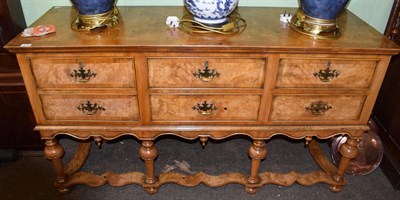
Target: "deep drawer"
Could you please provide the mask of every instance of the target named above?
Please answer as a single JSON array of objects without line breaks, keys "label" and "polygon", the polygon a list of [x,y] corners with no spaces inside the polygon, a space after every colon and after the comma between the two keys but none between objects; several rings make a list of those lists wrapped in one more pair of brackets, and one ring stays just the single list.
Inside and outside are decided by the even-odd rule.
[{"label": "deep drawer", "polygon": [[35,58],[31,60],[32,68],[36,81],[37,87],[42,88],[107,88],[111,87],[116,88],[130,88],[135,87],[135,79],[134,60],[131,58],[110,58],[92,57],[90,58],[64,59]]},{"label": "deep drawer", "polygon": [[360,116],[366,97],[362,95],[318,95],[278,95],[273,97],[272,110],[270,116],[270,121],[301,121],[305,122],[338,121],[355,121],[359,120]]},{"label": "deep drawer", "polygon": [[261,95],[151,95],[151,101],[152,121],[191,121],[195,120],[208,121],[256,121],[258,118]]},{"label": "deep drawer", "polygon": [[266,62],[266,59],[248,59],[226,58],[148,58],[149,76],[149,85],[153,88],[183,88],[192,87],[205,88],[210,87],[233,88],[259,88],[263,87]]},{"label": "deep drawer", "polygon": [[349,60],[327,59],[299,59],[285,58],[280,61],[279,70],[277,80],[276,87],[281,88],[357,88],[364,89],[369,88],[377,65],[377,60]]},{"label": "deep drawer", "polygon": [[42,94],[40,96],[45,116],[49,120],[76,120],[83,121],[81,120],[104,121],[138,121],[139,117],[137,97],[134,95],[90,95],[86,94],[62,95],[50,95]]}]

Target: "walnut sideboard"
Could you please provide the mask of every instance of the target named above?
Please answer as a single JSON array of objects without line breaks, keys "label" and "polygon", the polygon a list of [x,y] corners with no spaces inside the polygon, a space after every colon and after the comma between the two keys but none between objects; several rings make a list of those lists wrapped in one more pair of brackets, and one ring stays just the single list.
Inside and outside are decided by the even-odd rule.
[{"label": "walnut sideboard", "polygon": [[[57,176],[55,184],[60,192],[68,192],[73,185],[80,184],[99,186],[107,183],[113,186],[136,184],[143,186],[149,194],[157,192],[160,186],[167,183],[174,183],[185,186],[192,186],[202,183],[215,187],[231,183],[242,184],[250,194],[267,183],[289,186],[296,182],[307,186],[322,182],[328,184],[333,192],[340,191],[345,182],[343,176],[349,161],[357,155],[357,144],[363,133],[368,130],[367,124],[391,56],[399,52],[398,46],[349,12],[344,12],[339,20],[343,35],[335,40],[317,40],[294,31],[279,22],[279,14],[289,10],[293,14],[295,9],[275,8],[239,8],[238,11],[247,22],[247,27],[243,32],[233,35],[205,34],[193,34],[164,25],[167,16],[183,16],[184,7],[119,7],[120,21],[116,27],[89,32],[71,30],[71,22],[76,18],[76,11],[69,7],[54,7],[32,25],[54,24],[57,32],[41,37],[25,38],[18,36],[5,46],[10,51],[16,53],[37,123],[36,127],[45,143],[44,156],[52,161]],[[202,172],[192,175],[170,173],[154,174],[154,167],[157,151],[154,140],[161,135],[172,135],[190,140],[199,139],[204,145],[209,138],[217,140],[236,135],[245,135],[253,140],[248,152],[251,159],[251,169],[248,174],[230,173],[213,176]],[[79,170],[89,155],[90,138],[99,144],[122,136],[131,136],[141,141],[140,156],[144,161],[146,172],[130,172],[119,174],[109,172],[99,175]],[[294,139],[305,140],[313,157],[322,170],[304,174],[293,172],[286,174],[259,171],[260,162],[266,157],[265,141],[276,135],[283,135]],[[328,139],[337,135],[348,135],[349,139],[341,148],[342,158],[337,169],[323,154],[318,143],[313,138]],[[73,160],[65,167],[62,163],[63,148],[57,141],[58,135],[67,135],[82,141]]]}]

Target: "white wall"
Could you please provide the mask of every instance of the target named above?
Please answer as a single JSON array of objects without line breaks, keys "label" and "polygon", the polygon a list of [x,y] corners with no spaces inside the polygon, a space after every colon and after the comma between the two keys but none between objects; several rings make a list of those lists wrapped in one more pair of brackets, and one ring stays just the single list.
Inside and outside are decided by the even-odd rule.
[{"label": "white wall", "polygon": [[[383,33],[390,13],[393,2],[393,0],[351,0],[347,8],[382,33]],[[21,0],[27,25],[29,25],[42,15],[53,6],[71,6],[70,0]],[[298,0],[239,0],[239,6],[248,6],[271,7],[298,7]],[[183,6],[183,0],[118,0],[118,6],[129,5],[148,5],[173,6],[171,5],[179,6]]]}]

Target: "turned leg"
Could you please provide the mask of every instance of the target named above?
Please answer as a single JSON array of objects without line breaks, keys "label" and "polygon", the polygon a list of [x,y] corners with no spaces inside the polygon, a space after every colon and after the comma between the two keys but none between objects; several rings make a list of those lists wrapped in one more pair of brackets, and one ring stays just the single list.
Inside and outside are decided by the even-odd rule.
[{"label": "turned leg", "polygon": [[154,160],[157,156],[157,150],[155,146],[154,147],[154,142],[149,140],[146,140],[142,142],[142,146],[140,149],[140,156],[145,162],[146,171],[146,175],[145,184],[146,192],[150,194],[154,194],[158,191],[158,187],[152,185],[156,183],[157,179],[154,174]]},{"label": "turned leg", "polygon": [[[261,160],[265,158],[267,153],[265,146],[265,142],[261,140],[254,140],[253,143],[249,149],[248,153],[252,160],[251,161],[251,170],[250,175],[246,181],[250,184],[256,184],[260,182],[260,178],[258,172]],[[246,191],[249,193],[256,193],[256,188],[254,187],[246,187]]]},{"label": "turned leg", "polygon": [[66,181],[67,181],[67,177],[64,171],[63,165],[62,162],[62,157],[64,153],[62,146],[58,143],[56,139],[48,139],[50,140],[45,140],[45,143],[44,156],[48,159],[52,161],[56,174],[55,186],[57,187],[59,192],[64,193],[69,192],[69,188],[63,186]]},{"label": "turned leg", "polygon": [[[341,155],[342,155],[338,168],[337,173],[333,175],[333,178],[336,182],[341,183],[345,180],[344,179],[343,177],[346,169],[350,161],[357,156],[358,151],[357,147],[358,141],[354,139],[348,138],[346,142],[341,146],[340,151]],[[330,185],[330,190],[334,192],[338,192],[342,190],[342,185]]]}]

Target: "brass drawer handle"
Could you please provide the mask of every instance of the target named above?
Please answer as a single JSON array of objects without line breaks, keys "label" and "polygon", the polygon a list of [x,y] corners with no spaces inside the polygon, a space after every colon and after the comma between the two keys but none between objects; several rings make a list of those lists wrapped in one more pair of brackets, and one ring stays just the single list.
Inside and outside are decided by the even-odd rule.
[{"label": "brass drawer handle", "polygon": [[93,72],[92,73],[90,69],[86,70],[85,71],[84,66],[82,62],[79,62],[79,69],[77,70],[74,69],[73,72],[71,72],[70,76],[74,78],[77,82],[85,83],[89,81],[91,77],[95,77],[96,75],[97,74]]},{"label": "brass drawer handle", "polygon": [[325,114],[325,112],[333,108],[327,102],[319,101],[315,101],[317,102],[312,102],[307,108],[306,106],[306,110],[310,111],[313,115],[321,115]]},{"label": "brass drawer handle", "polygon": [[210,70],[208,66],[208,62],[207,60],[204,64],[204,68],[202,70],[200,69],[193,73],[193,76],[198,78],[202,81],[205,82],[209,82],[213,80],[215,76],[216,77],[220,77],[218,76],[221,74],[214,69]]},{"label": "brass drawer handle", "polygon": [[340,72],[334,69],[335,70],[331,70],[330,68],[331,62],[328,62],[325,70],[320,69],[319,71],[314,73],[314,76],[319,78],[321,82],[329,82],[336,77],[338,77],[340,74]]},{"label": "brass drawer handle", "polygon": [[192,107],[193,110],[197,110],[201,115],[208,115],[212,114],[212,111],[217,109],[217,107],[216,107],[211,103],[212,104],[207,103],[207,101],[202,102],[204,103],[196,103],[198,104]]},{"label": "brass drawer handle", "polygon": [[89,101],[85,102],[87,103],[83,103],[78,106],[77,109],[81,111],[86,115],[92,115],[96,114],[98,110],[100,110],[104,111],[105,109],[104,107],[100,106],[96,103],[93,104]]}]

